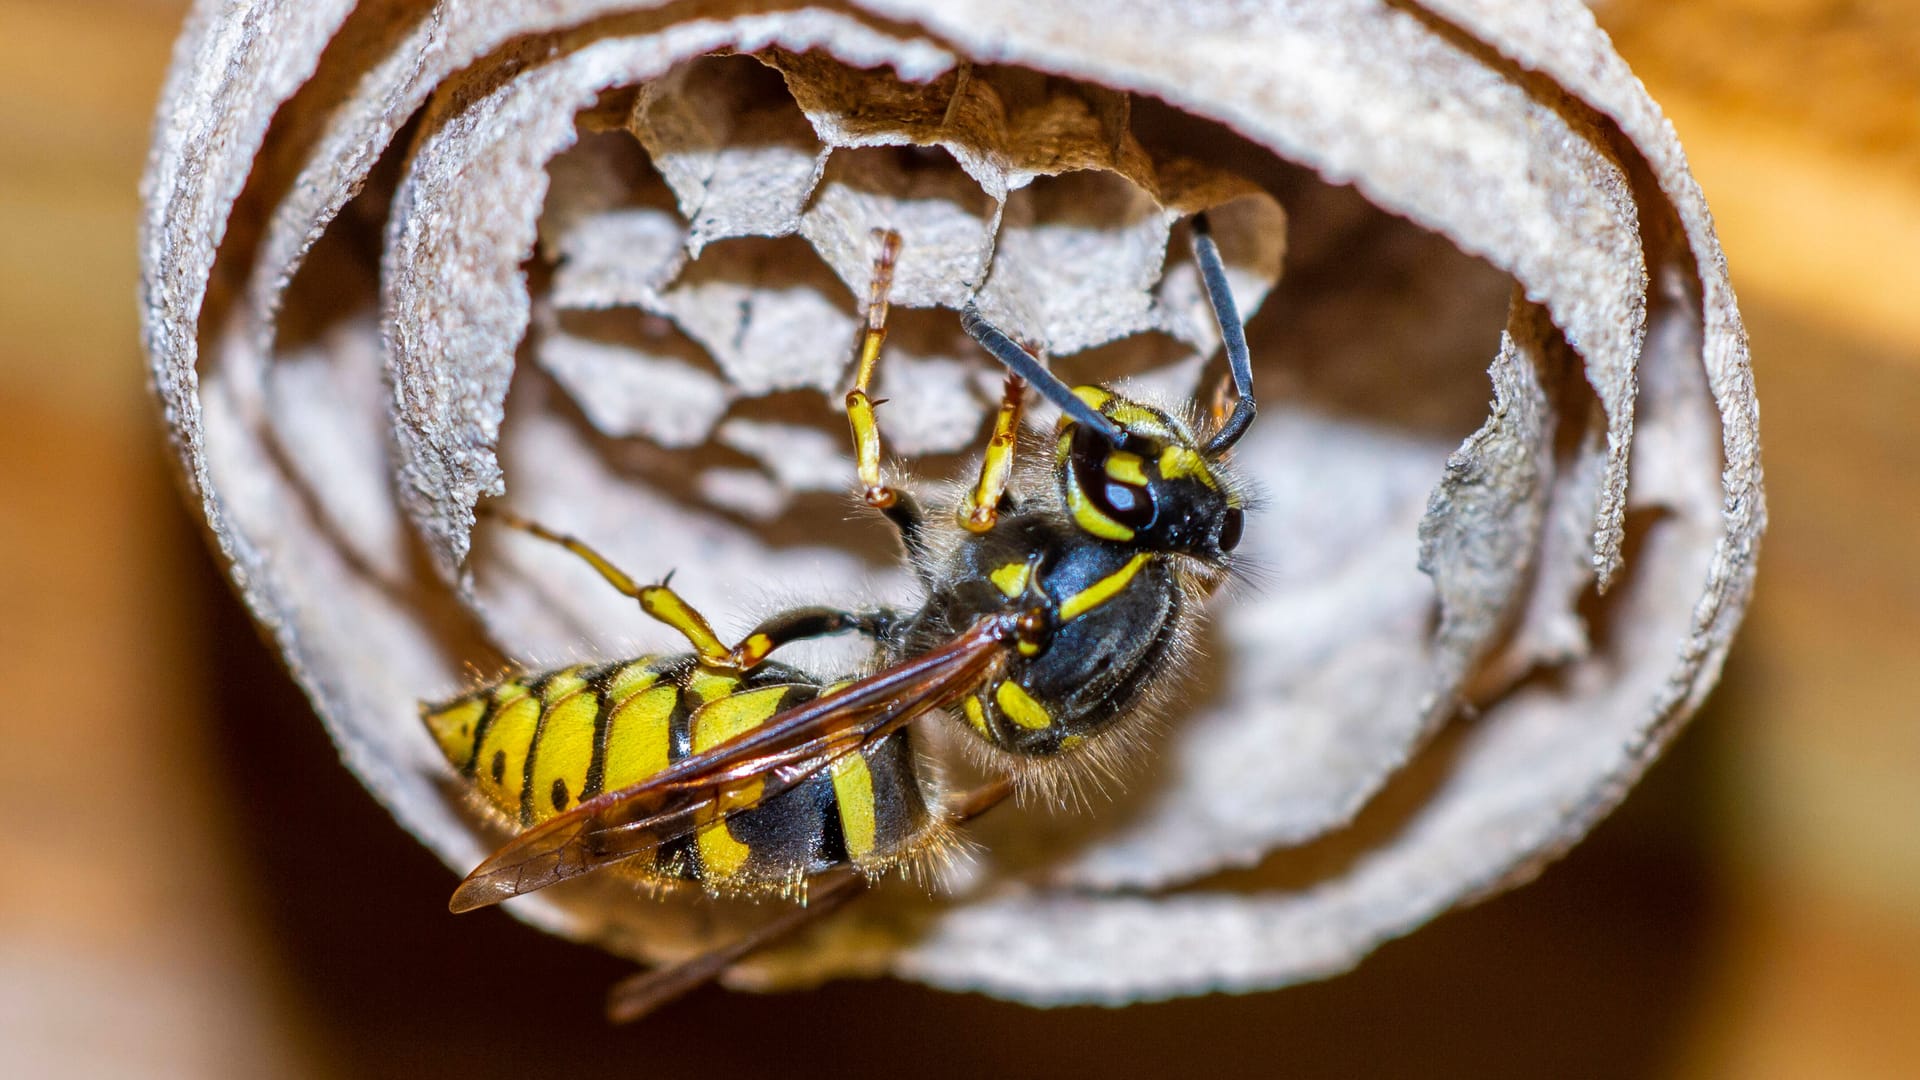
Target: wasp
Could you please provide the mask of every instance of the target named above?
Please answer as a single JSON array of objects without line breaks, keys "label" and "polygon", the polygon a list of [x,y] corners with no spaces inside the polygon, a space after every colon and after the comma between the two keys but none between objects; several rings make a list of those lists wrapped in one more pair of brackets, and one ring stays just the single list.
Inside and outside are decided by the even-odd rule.
[{"label": "wasp", "polygon": [[[880,231],[853,389],[845,396],[863,502],[891,523],[923,596],[914,610],[800,607],[776,613],[731,645],[666,582],[643,586],[580,540],[497,509],[492,519],[570,550],[651,616],[683,634],[693,650],[510,677],[419,711],[448,763],[520,832],[461,882],[449,907],[465,912],[611,866],[657,885],[692,882],[715,894],[780,895],[809,902],[746,939],[679,967],[646,973],[614,992],[615,1018],[632,1018],[850,897],[867,881],[950,851],[957,825],[1024,785],[1042,789],[1091,766],[1111,771],[1138,743],[1136,725],[1177,679],[1204,599],[1228,577],[1243,530],[1244,498],[1228,459],[1256,413],[1244,330],[1205,215],[1191,219],[1192,247],[1227,355],[1235,403],[1215,408],[1208,426],[1101,385],[1071,387],[968,303],[960,324],[1009,374],[980,468],[949,514],[929,514],[909,491],[885,483],[871,383],[883,346],[898,234]],[[915,749],[914,720],[938,716],[957,726],[996,782],[953,798]],[[770,658],[791,641],[848,632],[871,638],[874,658],[868,672],[827,679]],[[1052,440],[1016,469],[1021,412],[1029,386],[1061,412]]]}]

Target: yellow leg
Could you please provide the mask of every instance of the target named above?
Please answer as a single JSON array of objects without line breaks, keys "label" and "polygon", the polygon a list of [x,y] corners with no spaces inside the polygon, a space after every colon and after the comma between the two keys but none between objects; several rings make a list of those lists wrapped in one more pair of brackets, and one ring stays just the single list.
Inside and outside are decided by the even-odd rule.
[{"label": "yellow leg", "polygon": [[884,610],[856,613],[821,607],[798,607],[771,617],[752,630],[742,641],[730,647],[724,643],[699,611],[671,589],[668,581],[643,587],[584,542],[497,507],[482,506],[479,512],[515,529],[563,547],[591,565],[611,586],[637,600],[645,613],[680,632],[694,648],[704,666],[744,672],[756,667],[778,648],[793,641],[854,630],[877,637],[889,628],[897,616]]},{"label": "yellow leg", "polygon": [[507,526],[563,547],[591,565],[606,581],[623,594],[636,599],[646,613],[682,633],[700,656],[703,663],[725,667],[733,651],[722,642],[702,615],[669,587],[666,581],[656,585],[640,586],[628,575],[582,541],[496,507],[484,506],[479,511]]},{"label": "yellow leg", "polygon": [[1013,464],[1019,421],[1026,384],[1018,375],[1009,374],[1004,385],[1002,400],[982,463],[980,477],[963,510],[962,523],[970,532],[981,533],[989,531],[996,522],[1001,501],[1006,491]]},{"label": "yellow leg", "polygon": [[875,229],[874,234],[880,245],[875,259],[866,312],[867,323],[862,339],[855,386],[846,396],[845,402],[855,446],[858,471],[863,497],[869,506],[882,509],[894,506],[897,494],[883,482],[880,469],[881,442],[874,410],[879,403],[869,397],[875,367],[886,336],[886,318],[895,262],[899,253],[900,239],[898,232]]}]

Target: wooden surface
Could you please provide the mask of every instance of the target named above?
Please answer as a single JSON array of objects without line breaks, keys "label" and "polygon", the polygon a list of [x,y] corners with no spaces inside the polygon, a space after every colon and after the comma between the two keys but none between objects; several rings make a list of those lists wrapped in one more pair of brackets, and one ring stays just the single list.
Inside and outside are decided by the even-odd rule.
[{"label": "wooden surface", "polygon": [[7,764],[0,793],[0,1075],[511,1075],[530,1069],[627,1073],[874,1071],[897,1062],[929,1075],[1155,1075],[1187,1068],[1318,1075],[1885,1077],[1920,1075],[1920,572],[1920,92],[1920,12],[1903,0],[1838,5],[1807,0],[1608,0],[1602,18],[1673,117],[1716,211],[1753,334],[1773,516],[1756,603],[1718,695],[1618,816],[1540,882],[1392,944],[1351,976],[1292,992],[1112,1010],[1039,1011],[882,983],[765,1000],[704,992],[647,1030],[608,1031],[597,1022],[598,994],[620,965],[487,914],[454,920],[442,908],[451,879],[357,788],[230,598],[171,487],[140,373],[134,298],[136,187],[152,105],[182,7],[174,0],[0,0],[0,452],[10,497],[0,521],[0,678],[17,696],[0,723]]}]

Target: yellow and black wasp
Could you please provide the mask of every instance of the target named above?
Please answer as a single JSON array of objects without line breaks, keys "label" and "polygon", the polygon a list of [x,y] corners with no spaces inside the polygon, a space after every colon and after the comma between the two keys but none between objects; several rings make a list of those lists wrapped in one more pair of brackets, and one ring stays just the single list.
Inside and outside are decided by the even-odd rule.
[{"label": "yellow and black wasp", "polygon": [[[1236,400],[1204,436],[1192,422],[1103,386],[1070,387],[968,304],[962,327],[1010,371],[980,472],[951,516],[929,515],[909,492],[885,484],[871,384],[883,341],[898,235],[881,233],[854,386],[846,398],[864,501],[893,524],[925,596],[916,610],[798,608],[777,613],[730,646],[664,582],[643,587],[580,541],[500,511],[494,519],[568,548],[649,613],[684,634],[694,650],[510,678],[420,711],[450,764],[523,831],[465,878],[450,905],[465,912],[612,865],[656,883],[696,882],[713,893],[776,894],[810,900],[810,907],[729,948],[616,991],[615,1015],[634,1016],[857,891],[858,883],[943,850],[956,823],[993,805],[1017,783],[1045,783],[1125,750],[1129,725],[1177,677],[1201,599],[1226,578],[1243,529],[1243,503],[1225,459],[1255,417],[1246,337],[1205,215],[1191,219],[1193,251],[1223,338]],[[931,714],[953,718],[1003,781],[950,799],[915,752],[912,721]],[[790,641],[852,631],[874,641],[872,674],[825,679],[768,658]],[[1020,414],[1028,385],[1062,412],[1045,464],[1014,469]]]}]

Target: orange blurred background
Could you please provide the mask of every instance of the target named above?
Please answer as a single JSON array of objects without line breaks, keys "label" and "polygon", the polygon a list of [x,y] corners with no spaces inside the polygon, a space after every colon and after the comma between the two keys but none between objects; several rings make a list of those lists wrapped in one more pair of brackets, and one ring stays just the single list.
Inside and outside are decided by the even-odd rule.
[{"label": "orange blurred background", "polygon": [[0,0],[0,455],[8,492],[0,520],[0,683],[16,693],[0,731],[0,1075],[315,1076],[605,1074],[1159,1075],[1192,1071],[1341,1076],[1920,1077],[1920,369],[1920,10],[1908,0],[1606,0],[1599,16],[1675,122],[1716,213],[1753,338],[1772,512],[1757,599],[1717,695],[1619,813],[1538,882],[1389,945],[1349,977],[1277,993],[1129,1008],[1042,1011],[892,983],[835,985],[811,994],[764,998],[706,990],[638,1029],[605,1028],[599,998],[623,965],[490,914],[451,920],[443,907],[453,877],[399,831],[344,770],[302,699],[254,636],[173,489],[141,367],[135,310],[137,191],[152,107],[185,4],[179,0]]}]

